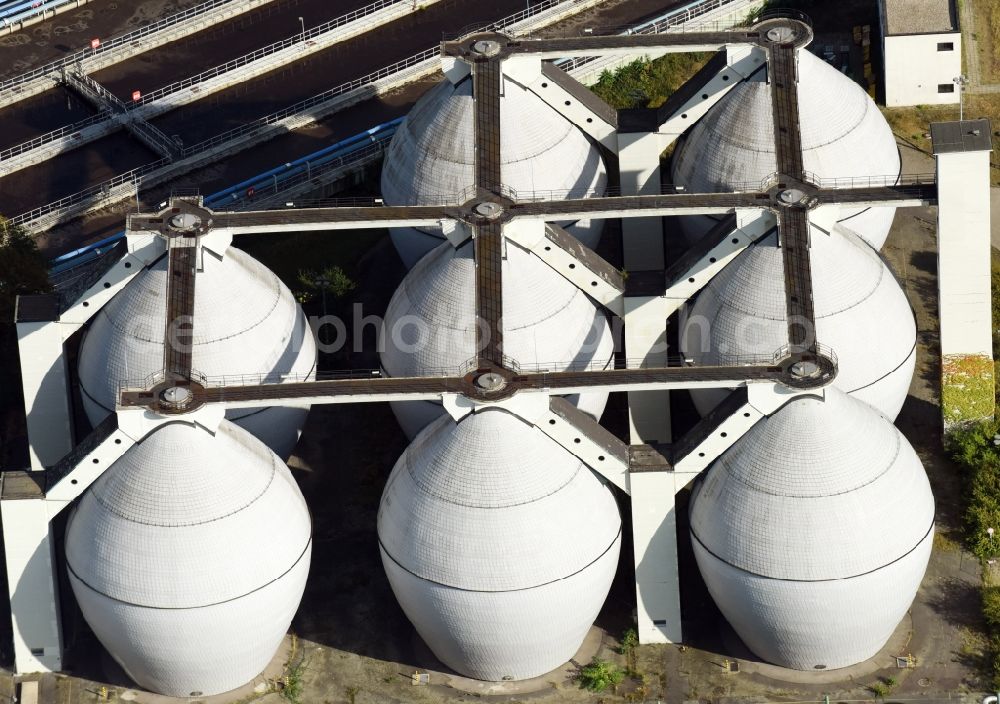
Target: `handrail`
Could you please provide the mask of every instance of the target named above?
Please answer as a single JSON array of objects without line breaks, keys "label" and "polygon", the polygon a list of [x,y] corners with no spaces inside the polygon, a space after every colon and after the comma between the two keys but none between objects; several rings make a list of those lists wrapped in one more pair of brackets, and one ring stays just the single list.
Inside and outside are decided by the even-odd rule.
[{"label": "handrail", "polygon": [[142,96],[136,105],[140,106],[148,104],[163,97],[236,69],[295,45],[303,44],[324,34],[391,6],[404,4],[411,5],[413,0],[377,0],[377,1],[309,29],[304,33],[300,32],[209,69],[154,90]]},{"label": "handrail", "polygon": [[112,112],[105,110],[100,110],[97,114],[85,119],[43,134],[27,141],[0,151],[0,162],[7,160],[24,153],[38,148],[65,136],[74,134],[91,125],[102,123],[112,117]]},{"label": "handrail", "polygon": [[205,151],[221,143],[232,141],[248,133],[254,132],[288,117],[302,112],[323,102],[361,88],[430,60],[435,60],[439,54],[436,47],[424,51],[356,79],[344,83],[250,122],[183,149],[183,155],[188,156]]},{"label": "handrail", "polygon": [[[690,32],[705,31],[707,27],[716,30],[738,28],[742,23],[721,23],[717,22],[688,25],[696,18],[729,5],[737,4],[743,0],[697,0],[688,5],[672,10],[661,17],[635,26],[618,28],[623,34],[638,35],[658,34],[670,31]],[[577,58],[558,60],[556,64],[566,72],[595,61],[597,57],[577,57]]]},{"label": "handrail", "polygon": [[[178,151],[182,158],[192,156],[224,143],[229,143],[246,135],[259,132],[284,119],[301,113],[328,100],[371,85],[382,79],[413,69],[419,65],[439,60],[439,46],[435,46],[364,76],[345,83],[253,121],[193,145],[187,146]],[[170,163],[169,159],[165,158],[137,168],[77,193],[11,218],[13,224],[22,224],[82,201],[88,198],[127,183],[134,183],[138,189],[142,177]],[[574,0],[543,0],[545,1],[486,26],[504,29],[555,7],[574,2]],[[516,31],[513,35],[521,36],[527,32]],[[217,3],[225,0],[209,0]]]},{"label": "handrail", "polygon": [[98,48],[81,50],[9,79],[0,81],[0,93],[27,82],[59,72],[64,67],[79,63],[89,58],[109,53],[122,46],[129,45],[143,37],[155,34],[162,30],[203,14],[222,6],[230,4],[238,4],[241,0],[207,0],[202,3],[122,35],[106,40]]}]

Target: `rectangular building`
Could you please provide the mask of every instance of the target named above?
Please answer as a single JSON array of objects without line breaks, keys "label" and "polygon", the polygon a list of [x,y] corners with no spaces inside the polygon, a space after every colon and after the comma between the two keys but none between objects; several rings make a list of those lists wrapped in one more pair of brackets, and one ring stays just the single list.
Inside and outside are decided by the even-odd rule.
[{"label": "rectangular building", "polygon": [[884,63],[885,94],[887,106],[902,106],[958,103],[960,86],[956,84],[955,78],[961,75],[961,36],[955,0],[879,0]]}]

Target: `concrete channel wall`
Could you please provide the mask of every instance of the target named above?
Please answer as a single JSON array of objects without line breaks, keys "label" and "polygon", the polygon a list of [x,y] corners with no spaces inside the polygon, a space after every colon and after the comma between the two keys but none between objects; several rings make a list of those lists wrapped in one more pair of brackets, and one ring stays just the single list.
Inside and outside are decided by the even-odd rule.
[{"label": "concrete channel wall", "polygon": [[147,51],[190,35],[274,1],[270,0],[210,0],[199,5],[106,42],[102,49],[81,51],[57,61],[0,82],[0,108],[10,105],[48,90],[58,83],[63,67],[72,65],[89,74],[118,63]]},{"label": "concrete channel wall", "polygon": [[[330,115],[363,101],[392,91],[440,71],[439,46],[434,46],[408,59],[304,101],[296,105],[201,143],[185,148],[185,157],[172,163],[162,160],[121,175],[79,193],[14,217],[11,221],[37,233],[66,221],[134,198],[140,188],[150,188],[286,133],[314,123]],[[515,35],[528,33],[551,25],[583,11],[601,5],[604,0],[549,0],[489,26]]]},{"label": "concrete channel wall", "polygon": [[[677,31],[693,31],[719,29],[727,29],[743,22],[750,14],[763,8],[766,0],[699,0],[667,13],[662,17],[629,30],[631,34],[644,34]],[[575,79],[586,85],[595,84],[604,71],[613,71],[636,60],[635,56],[606,55],[602,57],[594,57],[570,61],[559,65]],[[664,52],[650,51],[649,58],[656,58]]]},{"label": "concrete channel wall", "polygon": [[[379,0],[365,7],[311,29],[304,34],[274,43],[221,65],[156,90],[143,97],[138,105],[129,110],[132,118],[148,121],[175,109],[270,72],[413,13],[443,0],[419,0],[415,10],[413,0]],[[96,122],[92,118],[51,132],[24,143],[0,152],[0,178],[99,139],[121,128],[121,120],[108,118]]]},{"label": "concrete channel wall", "polygon": [[12,34],[26,28],[53,18],[65,12],[72,11],[93,1],[94,0],[73,0],[51,8],[45,7],[40,9],[36,14],[19,20],[5,23],[0,28],[0,35],[5,35]]}]

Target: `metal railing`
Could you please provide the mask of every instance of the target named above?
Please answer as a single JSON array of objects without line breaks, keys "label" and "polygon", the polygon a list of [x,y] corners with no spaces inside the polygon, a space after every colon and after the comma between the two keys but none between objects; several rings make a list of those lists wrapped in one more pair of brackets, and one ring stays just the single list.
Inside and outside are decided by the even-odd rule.
[{"label": "metal railing", "polygon": [[802,176],[805,181],[820,188],[838,189],[849,188],[867,188],[898,187],[932,185],[936,183],[936,177],[934,173],[884,175],[837,177],[822,177],[812,171],[805,171]]},{"label": "metal railing", "polygon": [[118,48],[133,44],[144,37],[154,34],[223,6],[240,4],[240,0],[208,0],[200,4],[122,35],[106,40],[98,48],[81,50],[57,60],[9,79],[0,82],[0,92],[12,89],[21,84],[59,72],[65,67],[76,64],[90,58],[115,52]]},{"label": "metal railing", "polygon": [[206,151],[220,144],[233,141],[248,134],[258,132],[289,117],[294,116],[329,100],[366,87],[390,76],[394,76],[423,63],[437,58],[438,52],[435,48],[426,50],[364,76],[342,84],[246,124],[184,148],[183,153],[187,156]]},{"label": "metal railing", "polygon": [[112,113],[106,110],[102,110],[96,114],[88,118],[43,134],[30,140],[6,149],[0,150],[0,162],[7,160],[19,155],[33,150],[67,136],[71,136],[92,125],[101,123],[112,117]]},{"label": "metal railing", "polygon": [[145,105],[171,94],[206,81],[247,65],[288,48],[308,42],[322,35],[390,7],[401,5],[412,7],[412,0],[379,0],[371,4],[299,33],[197,74],[162,87],[142,96],[137,105]]},{"label": "metal railing", "polygon": [[[439,46],[435,46],[364,76],[345,83],[246,124],[179,150],[183,159],[251,135],[258,135],[285,119],[303,114],[310,109],[333,99],[367,87],[374,89],[376,83],[389,77],[402,78],[407,71],[417,75],[436,67],[439,56]],[[36,219],[71,207],[127,183],[133,183],[137,190],[143,177],[169,164],[170,160],[165,158],[137,168],[77,193],[11,218],[11,222],[18,224],[28,223]],[[576,0],[546,0],[544,2],[493,23],[488,27],[506,28],[556,7],[574,4]],[[210,0],[217,4],[223,4],[224,0]]]},{"label": "metal railing", "polygon": [[[716,21],[691,24],[699,17],[729,6],[736,10],[740,5],[749,6],[755,3],[744,0],[698,0],[688,5],[671,11],[659,18],[638,25],[616,28],[616,33],[631,35],[645,35],[672,32],[718,31],[738,28],[743,23],[721,22]],[[599,57],[578,57],[570,59],[564,59],[555,63],[566,72],[595,61]]]},{"label": "metal railing", "polygon": [[[218,211],[239,212],[249,210],[276,209],[289,207],[287,203],[273,203],[268,200],[281,196],[284,191],[313,180],[333,171],[372,160],[383,154],[392,138],[391,134],[378,138],[371,144],[343,156],[336,157],[320,165],[313,167],[307,161],[305,169],[285,179],[276,178],[273,184],[263,190],[256,190],[253,199],[245,196],[235,197],[233,201],[214,210]],[[295,200],[295,207],[303,207],[303,201]]]}]

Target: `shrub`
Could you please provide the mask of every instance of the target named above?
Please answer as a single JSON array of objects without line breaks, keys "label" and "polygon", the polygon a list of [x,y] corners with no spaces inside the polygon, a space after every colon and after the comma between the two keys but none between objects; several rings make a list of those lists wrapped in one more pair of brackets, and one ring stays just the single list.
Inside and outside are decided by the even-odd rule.
[{"label": "shrub", "polygon": [[581,687],[590,691],[599,693],[604,691],[609,687],[615,687],[622,682],[624,675],[623,670],[612,663],[595,657],[589,664],[581,668],[577,676],[578,681]]}]

